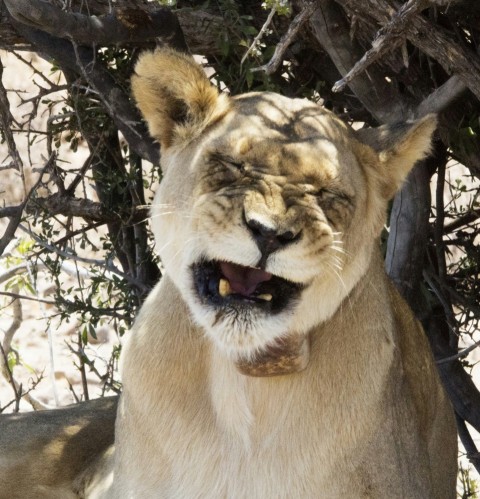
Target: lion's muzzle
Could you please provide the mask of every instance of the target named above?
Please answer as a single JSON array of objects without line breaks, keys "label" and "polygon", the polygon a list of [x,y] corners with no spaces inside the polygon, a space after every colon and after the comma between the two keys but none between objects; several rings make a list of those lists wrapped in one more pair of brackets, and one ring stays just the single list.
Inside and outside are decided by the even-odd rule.
[{"label": "lion's muzzle", "polygon": [[196,293],[202,303],[217,309],[234,309],[239,311],[248,308],[256,308],[270,314],[275,314],[283,311],[292,304],[299,295],[303,286],[274,275],[259,268],[248,267],[229,262],[209,261],[201,261],[192,265],[193,280]]}]

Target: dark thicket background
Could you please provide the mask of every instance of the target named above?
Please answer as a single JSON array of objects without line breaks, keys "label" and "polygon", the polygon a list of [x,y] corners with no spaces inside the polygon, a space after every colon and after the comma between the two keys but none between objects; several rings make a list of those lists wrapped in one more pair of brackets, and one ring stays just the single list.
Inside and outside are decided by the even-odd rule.
[{"label": "dark thicket background", "polygon": [[[0,48],[23,60],[32,78],[37,73],[36,95],[27,97],[16,91],[26,110],[21,120],[13,117],[9,102],[16,89],[0,86],[0,123],[5,153],[0,168],[1,193],[9,193],[13,177],[22,192],[16,199],[4,194],[0,210],[0,277],[5,306],[13,309],[14,321],[2,337],[1,370],[12,386],[12,401],[0,403],[0,410],[15,410],[29,391],[15,380],[15,370],[22,360],[11,344],[27,299],[38,299],[37,280],[48,278],[53,290],[49,301],[62,321],[75,317],[80,323],[73,348],[83,380],[87,371],[96,373],[106,392],[119,389],[115,376],[117,347],[101,370],[84,350],[102,324],[108,324],[120,335],[128,328],[136,309],[161,275],[161,264],[154,255],[147,219],[152,192],[162,175],[157,166],[161,151],[149,137],[129,94],[129,77],[139,52],[164,43],[201,56],[213,71],[212,78],[233,93],[266,89],[318,101],[350,123],[376,125],[416,118],[431,112],[439,113],[440,123],[432,157],[416,166],[405,186],[393,201],[383,241],[388,272],[425,326],[438,367],[457,414],[459,433],[472,463],[479,467],[480,459],[465,422],[480,430],[480,394],[470,378],[480,315],[480,237],[478,233],[480,214],[480,3],[476,0],[379,0],[255,1],[235,2],[228,0],[164,2],[139,0],[0,0]],[[43,147],[43,162],[40,167],[19,153],[18,142],[27,138],[29,147]],[[31,58],[31,51],[52,64],[48,74],[40,74]],[[67,163],[63,158],[67,147],[70,155],[81,148],[88,154]],[[36,126],[38,115],[49,116],[43,128]],[[77,399],[89,398],[87,383]]]}]

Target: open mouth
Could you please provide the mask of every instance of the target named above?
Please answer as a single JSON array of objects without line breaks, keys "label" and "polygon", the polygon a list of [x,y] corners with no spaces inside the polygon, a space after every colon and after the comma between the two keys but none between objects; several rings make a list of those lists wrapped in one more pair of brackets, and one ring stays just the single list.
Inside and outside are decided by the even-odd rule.
[{"label": "open mouth", "polygon": [[223,308],[256,307],[272,314],[279,313],[289,306],[299,295],[303,285],[289,281],[257,268],[243,266],[229,262],[213,261],[200,261],[192,266],[194,284],[198,295],[203,302],[214,306]]}]

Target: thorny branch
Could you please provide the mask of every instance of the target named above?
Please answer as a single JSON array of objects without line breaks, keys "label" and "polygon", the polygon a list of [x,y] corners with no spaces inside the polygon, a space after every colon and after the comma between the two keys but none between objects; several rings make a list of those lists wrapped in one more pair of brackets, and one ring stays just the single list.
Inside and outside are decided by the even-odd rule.
[{"label": "thorny branch", "polygon": [[392,18],[390,22],[378,31],[375,38],[372,43],[372,48],[365,53],[362,57],[346,75],[334,85],[332,91],[339,92],[345,89],[346,85],[359,74],[367,69],[372,63],[380,58],[389,51],[395,50],[404,40],[406,28],[411,19],[428,6],[430,0],[408,0]]},{"label": "thorny branch", "polygon": [[155,164],[159,161],[159,148],[149,136],[138,112],[123,89],[116,83],[111,74],[94,54],[93,50],[86,47],[77,47],[68,41],[55,38],[41,31],[20,25],[16,28],[38,48],[39,52],[48,59],[54,60],[66,71],[70,71],[85,76],[98,96],[102,99],[118,128],[123,134],[131,147],[142,157]]},{"label": "thorny branch", "polygon": [[[474,52],[467,49],[424,17],[419,15],[409,15],[410,22],[404,24],[404,34],[412,44],[418,47],[423,52],[437,61],[448,74],[457,74],[476,97],[480,100],[480,57]],[[397,2],[391,4],[388,0],[368,1],[360,8],[359,4],[351,0],[335,0],[341,5],[365,16],[365,9],[369,9],[368,14],[375,17],[378,22],[387,25],[391,23],[400,24],[400,20],[391,15],[400,8]],[[419,2],[421,8],[424,2]]]}]

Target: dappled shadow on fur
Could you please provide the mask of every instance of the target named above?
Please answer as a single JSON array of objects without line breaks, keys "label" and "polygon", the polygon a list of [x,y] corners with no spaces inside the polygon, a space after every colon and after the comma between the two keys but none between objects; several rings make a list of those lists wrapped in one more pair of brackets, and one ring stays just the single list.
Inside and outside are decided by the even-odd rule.
[{"label": "dappled shadow on fur", "polygon": [[64,498],[73,497],[72,483],[114,440],[114,429],[118,397],[108,397],[53,410],[14,414],[0,415],[0,497],[12,499],[19,498],[25,499],[62,497],[51,491],[65,485]]}]

